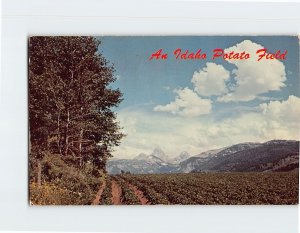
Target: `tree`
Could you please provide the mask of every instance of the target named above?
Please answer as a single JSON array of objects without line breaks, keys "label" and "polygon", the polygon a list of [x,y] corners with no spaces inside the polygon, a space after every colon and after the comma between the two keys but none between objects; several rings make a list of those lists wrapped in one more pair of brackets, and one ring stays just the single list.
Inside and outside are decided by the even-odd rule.
[{"label": "tree", "polygon": [[98,169],[104,169],[107,158],[111,156],[112,148],[119,145],[121,139],[124,135],[120,132],[120,127],[116,119],[116,114],[111,110],[121,102],[122,95],[119,89],[114,90],[109,88],[109,84],[115,81],[114,69],[98,51],[100,41],[93,37],[30,37],[29,42],[29,125],[31,146],[30,159],[40,161],[45,153],[60,154],[61,158],[71,165],[81,167],[86,163],[91,163]]}]

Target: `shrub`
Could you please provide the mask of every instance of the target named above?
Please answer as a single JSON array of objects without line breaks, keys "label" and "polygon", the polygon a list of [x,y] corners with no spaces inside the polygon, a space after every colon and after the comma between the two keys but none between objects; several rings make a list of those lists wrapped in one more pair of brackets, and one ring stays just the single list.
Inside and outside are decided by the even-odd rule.
[{"label": "shrub", "polygon": [[81,169],[71,166],[67,164],[61,159],[59,155],[48,154],[43,158],[42,163],[42,185],[38,187],[35,182],[31,182],[30,187],[30,198],[33,204],[41,205],[45,204],[46,205],[56,204],[67,205],[83,205],[90,204],[101,182],[101,178],[93,176],[91,167],[87,164]]}]

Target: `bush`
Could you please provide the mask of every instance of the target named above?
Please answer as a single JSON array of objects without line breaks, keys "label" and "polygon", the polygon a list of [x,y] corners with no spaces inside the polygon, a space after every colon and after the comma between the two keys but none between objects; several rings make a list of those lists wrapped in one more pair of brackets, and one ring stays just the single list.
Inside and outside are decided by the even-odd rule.
[{"label": "bush", "polygon": [[30,187],[30,198],[33,204],[42,205],[60,204],[63,205],[86,205],[91,203],[96,193],[98,188],[101,183],[101,178],[93,175],[92,167],[87,164],[83,168],[79,169],[75,167],[69,165],[64,162],[60,157],[60,155],[48,154],[43,158],[42,163],[42,184],[39,188],[35,182],[31,182]]},{"label": "bush", "polygon": [[37,185],[37,183],[31,183],[30,186],[30,200],[32,205],[71,205],[69,204],[75,205],[79,205],[88,204],[88,201],[84,193],[75,192],[69,191],[71,190],[61,188],[55,185],[50,183],[46,183],[40,186]]}]

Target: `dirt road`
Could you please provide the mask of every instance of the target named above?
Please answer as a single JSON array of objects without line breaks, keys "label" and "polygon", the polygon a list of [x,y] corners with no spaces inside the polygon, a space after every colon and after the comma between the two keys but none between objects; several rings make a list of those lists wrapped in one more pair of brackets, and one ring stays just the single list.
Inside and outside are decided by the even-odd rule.
[{"label": "dirt road", "polygon": [[106,183],[105,180],[104,180],[98,191],[94,200],[93,199],[92,205],[99,205],[101,198],[101,196],[105,187]]},{"label": "dirt road", "polygon": [[121,195],[122,193],[121,188],[114,179],[113,181],[112,179],[112,201],[113,205],[119,205],[123,204],[121,202]]}]

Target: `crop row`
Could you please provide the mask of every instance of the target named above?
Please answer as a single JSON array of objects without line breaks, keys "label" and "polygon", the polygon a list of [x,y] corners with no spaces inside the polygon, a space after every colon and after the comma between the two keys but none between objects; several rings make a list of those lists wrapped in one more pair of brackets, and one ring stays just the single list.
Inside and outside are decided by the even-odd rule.
[{"label": "crop row", "polygon": [[122,177],[143,191],[145,196],[154,204],[166,204],[167,202],[171,204],[257,204],[294,204],[298,203],[298,172],[286,172],[284,173],[231,173],[197,174],[164,174],[142,175],[123,175]]},{"label": "crop row", "polygon": [[129,187],[125,180],[118,176],[115,176],[113,177],[120,186],[122,191],[122,193],[121,200],[122,204],[129,205],[139,205],[141,204],[139,200],[134,193]]},{"label": "crop row", "polygon": [[111,179],[108,175],[106,178],[106,183],[105,187],[101,196],[101,200],[100,204],[103,205],[112,205],[112,184]]},{"label": "crop row", "polygon": [[156,178],[154,181],[148,179],[144,179],[140,177],[136,177],[128,176],[126,174],[125,179],[126,179],[131,183],[132,183],[138,187],[139,189],[143,191],[145,196],[154,204],[198,204],[190,198],[187,196],[191,194],[187,190],[181,189],[183,190],[179,190],[180,188],[180,184],[177,180],[177,183],[170,183],[168,179],[162,180]]},{"label": "crop row", "polygon": [[156,192],[155,190],[145,183],[141,182],[133,176],[122,176],[125,180],[134,185],[140,190],[142,191],[144,195],[151,203],[152,204],[169,204],[169,202],[167,198],[160,193]]}]

